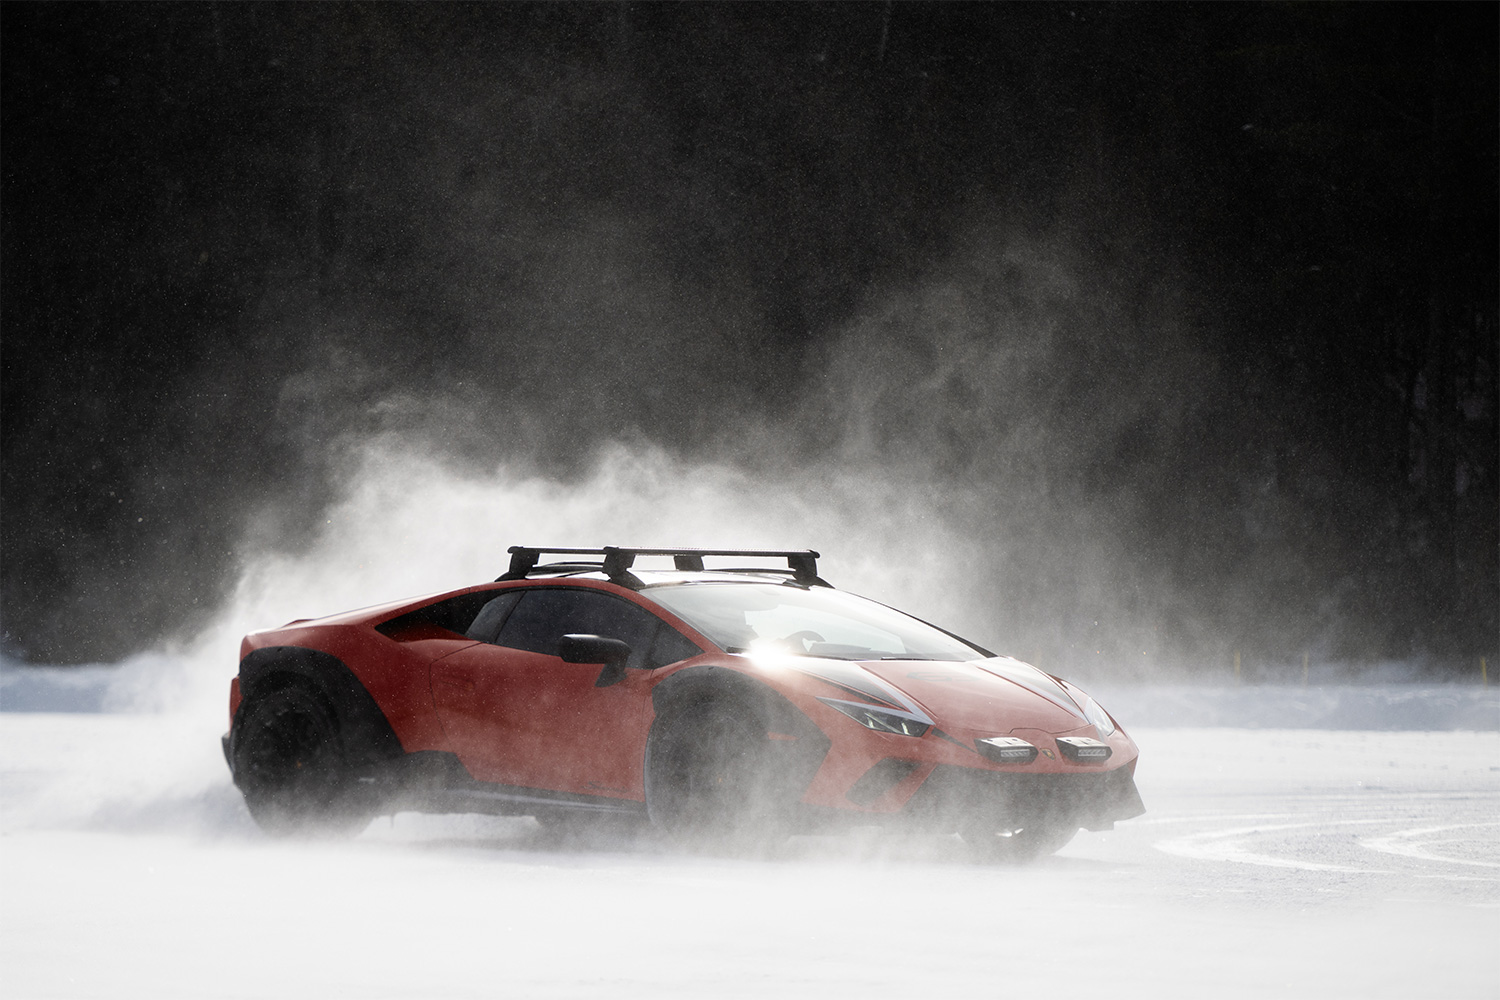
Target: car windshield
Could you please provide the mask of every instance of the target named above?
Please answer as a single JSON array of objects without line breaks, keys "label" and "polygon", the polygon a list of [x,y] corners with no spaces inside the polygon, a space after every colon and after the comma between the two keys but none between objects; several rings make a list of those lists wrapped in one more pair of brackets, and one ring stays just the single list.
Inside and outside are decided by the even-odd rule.
[{"label": "car windshield", "polygon": [[730,653],[767,651],[850,660],[915,659],[958,661],[982,658],[990,654],[919,620],[869,600],[835,590],[818,587],[807,589],[775,584],[737,583],[688,583],[651,588],[648,595]]}]

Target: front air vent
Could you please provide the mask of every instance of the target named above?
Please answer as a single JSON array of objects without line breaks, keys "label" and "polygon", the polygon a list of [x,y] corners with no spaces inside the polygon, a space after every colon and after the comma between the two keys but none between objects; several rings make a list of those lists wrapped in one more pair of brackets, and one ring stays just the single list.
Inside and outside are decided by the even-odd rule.
[{"label": "front air vent", "polygon": [[868,806],[913,773],[922,764],[918,761],[896,758],[884,758],[867,770],[846,793],[846,799],[858,806]]}]

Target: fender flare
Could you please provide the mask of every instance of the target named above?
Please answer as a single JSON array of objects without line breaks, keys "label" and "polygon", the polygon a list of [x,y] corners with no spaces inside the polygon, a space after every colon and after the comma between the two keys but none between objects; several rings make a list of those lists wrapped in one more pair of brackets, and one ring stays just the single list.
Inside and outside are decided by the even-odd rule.
[{"label": "fender flare", "polygon": [[241,661],[239,671],[240,686],[243,698],[232,724],[228,757],[233,761],[235,745],[245,707],[258,695],[292,684],[308,685],[325,700],[335,716],[346,761],[356,767],[378,765],[403,756],[404,749],[382,710],[354,673],[336,656],[316,649],[292,646],[275,646],[254,650]]},{"label": "fender flare", "polygon": [[808,717],[784,696],[763,682],[736,670],[713,663],[680,670],[661,682],[652,690],[652,704],[657,718],[672,715],[704,700],[728,700],[756,713],[757,718],[769,727],[784,726],[789,728],[778,730],[801,737],[808,728],[821,733]]}]

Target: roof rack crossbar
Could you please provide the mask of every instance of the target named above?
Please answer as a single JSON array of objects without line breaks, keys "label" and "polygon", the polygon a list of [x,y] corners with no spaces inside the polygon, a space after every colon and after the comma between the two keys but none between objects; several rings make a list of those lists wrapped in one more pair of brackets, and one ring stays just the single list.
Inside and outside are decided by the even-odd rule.
[{"label": "roof rack crossbar", "polygon": [[629,572],[637,556],[671,556],[676,570],[702,572],[704,556],[720,556],[785,558],[795,581],[805,585],[827,585],[817,577],[816,562],[821,553],[810,549],[792,550],[746,549],[670,548],[611,546],[597,548],[541,547],[516,545],[507,549],[512,559],[508,571],[500,577],[500,581],[523,579],[537,567],[541,554],[570,555],[595,555],[603,557],[602,570],[613,581],[631,586],[640,586],[640,581]]}]

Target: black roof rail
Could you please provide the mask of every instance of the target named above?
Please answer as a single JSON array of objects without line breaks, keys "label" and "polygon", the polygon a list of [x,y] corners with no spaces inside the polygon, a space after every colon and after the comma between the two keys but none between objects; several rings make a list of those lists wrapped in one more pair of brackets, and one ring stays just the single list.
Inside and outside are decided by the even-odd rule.
[{"label": "black roof rail", "polygon": [[[544,547],[515,545],[508,549],[511,559],[510,568],[497,581],[524,579],[537,567],[541,554],[566,555],[594,555],[603,557],[601,568],[611,581],[625,586],[640,587],[642,582],[630,572],[636,556],[672,556],[676,570],[703,572],[705,556],[724,556],[786,558],[794,581],[805,586],[830,586],[817,576],[816,561],[821,554],[811,549],[789,550],[679,548],[664,548],[609,546],[598,548]],[[752,571],[738,568],[730,571]]]}]

